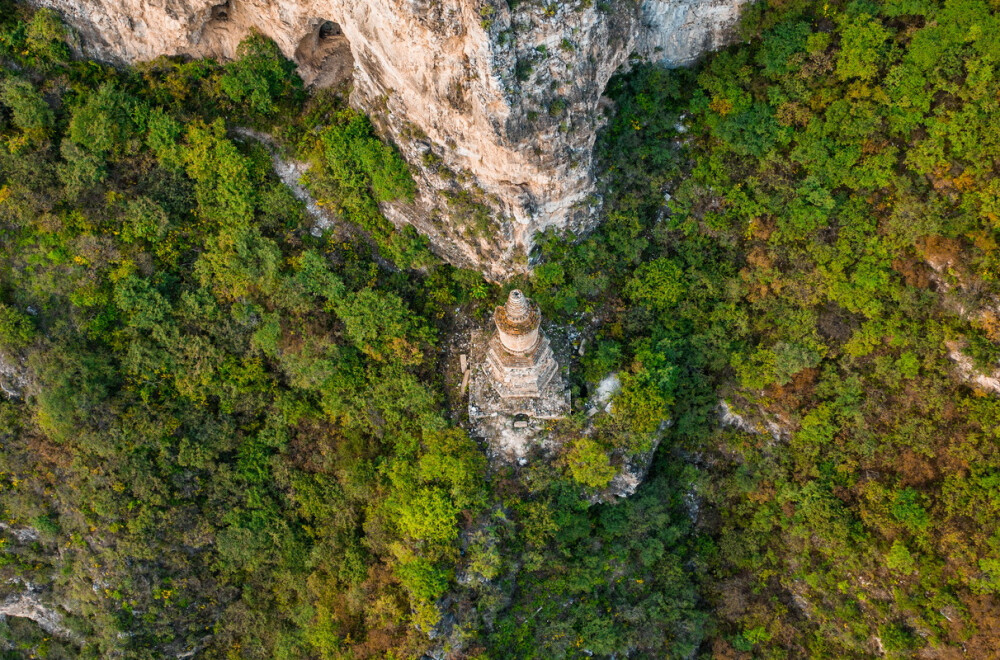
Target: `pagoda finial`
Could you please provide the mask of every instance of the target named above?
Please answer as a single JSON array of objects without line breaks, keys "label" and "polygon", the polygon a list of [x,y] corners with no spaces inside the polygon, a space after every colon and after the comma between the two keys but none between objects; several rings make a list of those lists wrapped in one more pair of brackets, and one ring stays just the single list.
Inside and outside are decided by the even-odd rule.
[{"label": "pagoda finial", "polygon": [[509,294],[505,307],[506,315],[508,319],[515,322],[524,319],[530,314],[531,310],[528,300],[520,290],[514,289]]},{"label": "pagoda finial", "polygon": [[494,320],[501,342],[506,349],[516,354],[523,354],[535,348],[539,338],[540,313],[538,307],[519,290],[512,290],[504,306],[495,307]]}]

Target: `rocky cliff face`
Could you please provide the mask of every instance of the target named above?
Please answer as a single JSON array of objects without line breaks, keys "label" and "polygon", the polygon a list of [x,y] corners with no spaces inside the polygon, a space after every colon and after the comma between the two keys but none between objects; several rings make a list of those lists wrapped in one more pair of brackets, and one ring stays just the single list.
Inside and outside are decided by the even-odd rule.
[{"label": "rocky cliff face", "polygon": [[96,57],[121,61],[147,60],[163,54],[229,57],[252,28],[272,37],[287,55],[296,60],[306,81],[323,87],[353,77],[352,102],[369,112],[417,169],[422,193],[415,204],[384,209],[393,222],[413,224],[430,237],[436,249],[453,262],[476,267],[498,280],[524,268],[532,234],[551,226],[577,232],[591,227],[599,201],[593,197],[592,148],[601,118],[600,97],[610,77],[633,53],[672,65],[685,64],[725,41],[745,0],[577,0],[504,2],[496,0],[225,0],[36,0],[59,11],[80,32],[86,51]]}]

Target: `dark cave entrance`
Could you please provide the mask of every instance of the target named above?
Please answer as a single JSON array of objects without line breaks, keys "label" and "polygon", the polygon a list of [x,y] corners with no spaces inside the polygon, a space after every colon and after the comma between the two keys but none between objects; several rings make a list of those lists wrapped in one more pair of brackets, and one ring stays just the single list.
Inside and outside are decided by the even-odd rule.
[{"label": "dark cave entrance", "polygon": [[331,21],[325,21],[320,26],[318,32],[318,39],[320,42],[342,35],[343,33],[339,25]]},{"label": "dark cave entrance", "polygon": [[210,21],[225,22],[229,21],[230,7],[230,2],[227,0],[226,2],[213,6],[210,11]]},{"label": "dark cave entrance", "polygon": [[[210,7],[207,17],[202,27],[199,42],[204,48],[200,55],[216,55],[227,52],[227,46],[242,34],[244,24],[242,8],[237,6],[239,0],[227,0]],[[235,43],[231,43],[234,51],[235,51]]]},{"label": "dark cave entrance", "polygon": [[317,88],[339,87],[350,83],[353,74],[354,60],[350,45],[339,24],[329,20],[317,21],[312,29],[303,38],[295,50],[295,59],[302,70],[304,78]]}]

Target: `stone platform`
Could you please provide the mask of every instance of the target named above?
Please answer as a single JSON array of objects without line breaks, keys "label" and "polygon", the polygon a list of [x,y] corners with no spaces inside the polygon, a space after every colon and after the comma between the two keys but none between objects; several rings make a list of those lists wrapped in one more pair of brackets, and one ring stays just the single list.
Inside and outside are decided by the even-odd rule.
[{"label": "stone platform", "polygon": [[482,331],[474,331],[470,339],[471,383],[469,394],[469,419],[474,431],[487,440],[494,454],[522,461],[533,446],[545,439],[536,437],[547,421],[564,417],[571,411],[570,396],[559,364],[554,355],[548,339],[541,328],[541,313],[538,305],[517,289],[511,291],[505,304],[495,308],[493,316],[494,332],[489,335]]},{"label": "stone platform", "polygon": [[488,440],[493,451],[503,454],[512,459],[523,459],[534,444],[540,441],[539,434],[547,421],[566,417],[571,411],[570,393],[558,364],[553,360],[555,371],[536,396],[514,397],[503,397],[495,386],[493,374],[487,356],[489,345],[489,334],[480,330],[472,333],[470,355],[472,373],[469,394],[469,419],[475,433]]}]

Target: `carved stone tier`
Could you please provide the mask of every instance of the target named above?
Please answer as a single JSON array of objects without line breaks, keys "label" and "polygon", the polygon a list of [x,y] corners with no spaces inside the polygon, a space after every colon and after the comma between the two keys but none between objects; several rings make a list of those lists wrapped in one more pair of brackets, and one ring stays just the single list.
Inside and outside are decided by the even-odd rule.
[{"label": "carved stone tier", "polygon": [[542,336],[535,343],[534,350],[522,355],[518,355],[505,349],[499,334],[495,334],[489,341],[486,356],[486,362],[492,381],[493,386],[501,396],[506,398],[539,397],[557,372],[559,368],[546,337]]},{"label": "carved stone tier", "polygon": [[521,458],[525,456],[537,433],[543,429],[544,421],[565,417],[570,411],[570,396],[549,341],[540,328],[540,312],[536,304],[515,289],[510,295],[505,305],[496,308],[494,315],[495,332],[489,337],[482,331],[474,331],[471,342],[472,375],[469,397],[469,418],[479,433],[488,438],[495,449],[505,454]]},{"label": "carved stone tier", "polygon": [[495,308],[494,321],[497,332],[495,336],[503,347],[509,352],[516,355],[526,355],[535,351],[538,345],[540,334],[540,311],[535,303],[526,298],[520,290],[514,290],[510,292],[506,305]]},{"label": "carved stone tier", "polygon": [[[470,354],[472,374],[469,395],[469,418],[476,425],[489,418],[494,420],[490,426],[497,424],[514,429],[530,427],[535,430],[541,427],[536,423],[546,420],[563,418],[570,413],[570,394],[560,372],[560,366],[554,358],[546,362],[548,373],[539,379],[536,368],[526,373],[505,371],[506,377],[511,379],[516,374],[535,384],[537,394],[526,396],[510,396],[511,388],[497,379],[489,356],[494,338],[490,338],[483,331],[473,331]],[[548,340],[543,336],[544,345],[549,353]],[[518,423],[531,420],[529,424]]]}]

